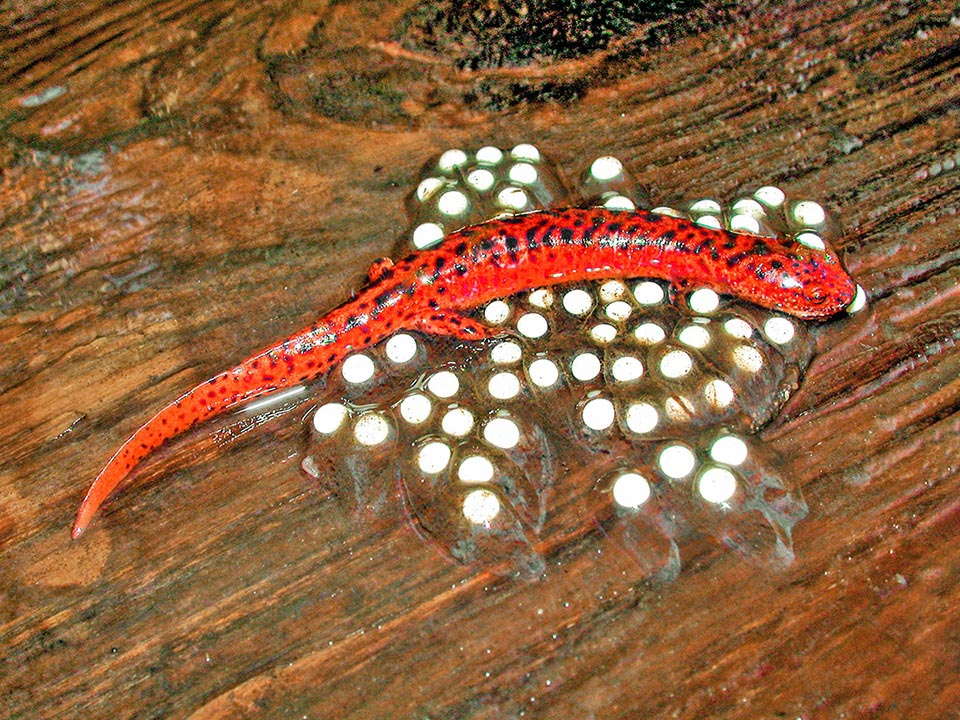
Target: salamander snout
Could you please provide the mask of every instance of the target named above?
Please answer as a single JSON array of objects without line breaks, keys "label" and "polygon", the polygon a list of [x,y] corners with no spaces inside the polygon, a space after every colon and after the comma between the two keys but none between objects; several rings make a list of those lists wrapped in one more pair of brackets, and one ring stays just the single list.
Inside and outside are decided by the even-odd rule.
[{"label": "salamander snout", "polygon": [[805,319],[825,319],[845,309],[854,299],[856,284],[838,262],[827,262],[822,258],[811,253],[792,256],[765,262],[754,267],[753,277],[762,282],[757,287],[755,302]]},{"label": "salamander snout", "polygon": [[847,308],[853,301],[856,291],[856,286],[853,280],[839,264],[821,265],[814,270],[803,274],[799,279],[799,285],[795,291],[795,299],[794,310],[799,316],[811,319],[827,318]]}]

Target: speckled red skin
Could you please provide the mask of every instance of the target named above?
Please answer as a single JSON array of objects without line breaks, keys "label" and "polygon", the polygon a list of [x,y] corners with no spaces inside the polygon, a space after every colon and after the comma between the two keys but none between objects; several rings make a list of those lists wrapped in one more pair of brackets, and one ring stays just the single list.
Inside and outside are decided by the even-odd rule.
[{"label": "speckled red skin", "polygon": [[459,313],[496,297],[504,297],[528,289],[588,279],[651,277],[668,281],[676,296],[688,289],[705,287],[805,319],[824,319],[844,309],[854,298],[855,284],[830,252],[817,252],[793,242],[703,228],[686,221],[643,211],[619,212],[592,208],[537,212],[471,226],[452,234],[434,249],[414,254],[395,264],[383,260],[371,267],[369,284],[352,299],[329,312],[317,322],[202,383],[160,411],[124,443],[91,485],[79,508],[72,535],[79,538],[104,500],[144,457],[170,439],[230,407],[263,394],[321,376],[355,350],[371,346],[402,328],[475,340],[497,332]]}]

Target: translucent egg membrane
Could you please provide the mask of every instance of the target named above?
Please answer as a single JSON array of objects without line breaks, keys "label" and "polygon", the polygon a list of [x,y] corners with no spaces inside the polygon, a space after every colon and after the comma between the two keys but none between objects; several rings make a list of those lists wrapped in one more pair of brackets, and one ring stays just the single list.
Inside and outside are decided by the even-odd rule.
[{"label": "translucent egg membrane", "polygon": [[[680,569],[681,539],[703,534],[746,556],[777,565],[792,560],[791,529],[808,511],[793,483],[778,473],[776,459],[754,436],[791,396],[812,356],[814,343],[807,325],[796,319],[700,289],[674,305],[664,283],[640,278],[537,288],[472,309],[471,317],[503,332],[498,338],[470,343],[406,331],[349,358],[328,376],[311,421],[304,470],[330,487],[348,511],[362,517],[405,514],[451,558],[497,572],[536,575],[544,570],[546,557],[575,551],[585,534],[598,533],[633,554],[640,576],[673,577]],[[618,160],[604,156],[591,163],[575,191],[566,190],[555,167],[532,145],[518,145],[510,151],[489,146],[475,151],[449,150],[427,167],[411,198],[412,228],[398,242],[397,255],[434,244],[447,232],[494,216],[544,207],[590,203],[650,208],[650,201]],[[739,228],[760,234],[806,236],[808,245],[830,242],[833,225],[818,203],[790,200],[780,189],[768,186],[726,205],[708,198],[656,210],[718,227]]]}]

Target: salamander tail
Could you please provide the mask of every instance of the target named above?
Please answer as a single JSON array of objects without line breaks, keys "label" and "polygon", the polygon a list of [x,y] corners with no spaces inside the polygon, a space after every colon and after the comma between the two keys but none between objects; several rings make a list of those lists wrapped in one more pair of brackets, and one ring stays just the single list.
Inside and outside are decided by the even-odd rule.
[{"label": "salamander tail", "polygon": [[74,540],[80,537],[101,505],[115,488],[127,477],[136,466],[154,450],[198,424],[241,402],[274,389],[275,385],[265,382],[261,373],[254,371],[261,356],[254,356],[236,368],[222,373],[197,386],[164,408],[133,434],[120,448],[101,471],[91,485],[79,507],[71,533]]}]

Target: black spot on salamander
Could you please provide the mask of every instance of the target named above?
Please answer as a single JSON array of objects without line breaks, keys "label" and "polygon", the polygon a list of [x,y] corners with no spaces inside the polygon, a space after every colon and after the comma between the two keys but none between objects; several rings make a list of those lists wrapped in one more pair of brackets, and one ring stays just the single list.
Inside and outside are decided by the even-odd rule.
[{"label": "black spot on salamander", "polygon": [[723,233],[727,238],[727,240],[736,243],[745,238],[743,236],[728,230],[723,231]]},{"label": "black spot on salamander", "polygon": [[584,221],[582,217],[577,217],[574,221],[573,223],[574,227],[579,228],[583,226],[584,225]]},{"label": "black spot on salamander", "polygon": [[745,252],[733,254],[727,257],[726,263],[729,268],[732,268],[740,264],[745,258],[749,256],[749,253]]},{"label": "black spot on salamander", "polygon": [[436,300],[430,299],[432,300],[429,300],[428,304],[431,309],[438,310],[439,308],[439,304]]},{"label": "black spot on salamander", "polygon": [[437,257],[435,261],[435,269],[438,270],[442,269],[446,262],[445,258],[441,256],[442,257]]},{"label": "black spot on salamander", "polygon": [[534,237],[530,237],[531,233],[528,233],[528,238],[526,242],[526,249],[530,251],[534,251],[540,248],[540,244],[538,240]]},{"label": "black spot on salamander", "polygon": [[602,215],[595,215],[590,218],[591,222],[594,226],[598,226],[602,225],[605,221]]},{"label": "black spot on salamander", "polygon": [[770,264],[773,269],[778,270],[782,269],[783,265],[782,261],[778,260],[772,260]]},{"label": "black spot on salamander", "polygon": [[712,261],[716,262],[720,260],[720,252],[714,245],[710,245],[710,256]]},{"label": "black spot on salamander", "polygon": [[518,254],[514,251],[510,251],[509,254],[510,262],[515,265],[519,262]]},{"label": "black spot on salamander", "polygon": [[622,227],[620,223],[612,222],[607,224],[606,228],[606,232],[610,234],[618,234],[621,230]]},{"label": "black spot on salamander", "polygon": [[468,247],[466,242],[460,242],[455,246],[454,250],[455,254],[459,256],[463,256],[466,252]]},{"label": "black spot on salamander", "polygon": [[566,227],[562,227],[559,234],[562,242],[568,244],[572,242],[573,234],[573,229]]},{"label": "black spot on salamander", "polygon": [[544,247],[551,248],[555,246],[556,242],[551,232],[547,231],[542,237],[542,243]]},{"label": "black spot on salamander", "polygon": [[483,239],[479,244],[480,248],[485,251],[490,251],[493,247],[493,242],[489,239]]},{"label": "black spot on salamander", "polygon": [[461,277],[466,275],[468,271],[468,267],[460,263],[455,263],[454,268],[455,272]]},{"label": "black spot on salamander", "polygon": [[390,298],[390,292],[385,292],[378,295],[374,298],[374,303],[378,308],[382,308],[386,306]]},{"label": "black spot on salamander", "polygon": [[770,247],[764,241],[757,239],[759,240],[755,240],[749,252],[755,256],[765,256],[770,254]]},{"label": "black spot on salamander", "polygon": [[735,239],[727,239],[723,244],[723,248],[729,250],[736,248],[738,243]]},{"label": "black spot on salamander", "polygon": [[350,330],[355,328],[359,325],[358,316],[351,315],[347,317],[345,325],[345,330]]},{"label": "black spot on salamander", "polygon": [[436,289],[437,294],[443,294],[446,292],[446,288],[442,286],[438,286]]},{"label": "black spot on salamander", "polygon": [[514,251],[519,247],[519,242],[517,238],[513,236],[507,236],[505,239],[505,244],[508,250]]}]

